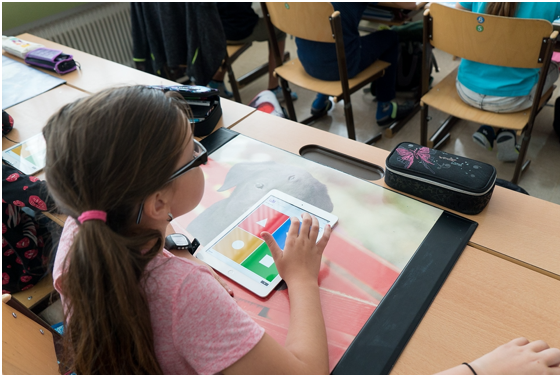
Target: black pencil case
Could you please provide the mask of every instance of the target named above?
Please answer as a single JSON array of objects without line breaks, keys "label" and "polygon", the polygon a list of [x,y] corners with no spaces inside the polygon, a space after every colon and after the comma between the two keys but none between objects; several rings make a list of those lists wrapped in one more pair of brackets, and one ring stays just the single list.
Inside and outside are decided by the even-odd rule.
[{"label": "black pencil case", "polygon": [[386,160],[385,183],[395,189],[415,196],[465,214],[479,214],[488,203],[492,195],[497,177],[496,169],[491,165],[474,160],[432,149],[408,142],[403,142],[396,146]]},{"label": "black pencil case", "polygon": [[214,130],[219,121],[222,116],[222,111],[218,89],[209,88],[204,86],[184,85],[178,85],[176,86],[148,86],[159,89],[165,92],[170,91],[174,91],[180,94],[183,98],[190,106],[193,117],[191,121],[194,125],[194,136],[201,137],[211,134]]}]

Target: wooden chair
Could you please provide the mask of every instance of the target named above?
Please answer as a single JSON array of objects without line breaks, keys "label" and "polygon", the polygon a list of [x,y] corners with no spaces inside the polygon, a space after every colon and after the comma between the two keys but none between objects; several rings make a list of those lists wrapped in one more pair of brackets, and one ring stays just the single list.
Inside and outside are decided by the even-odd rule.
[{"label": "wooden chair", "polygon": [[[239,91],[242,88],[255,80],[268,73],[269,69],[269,62],[265,63],[249,72],[245,74],[238,80],[236,78],[232,68],[233,62],[244,52],[252,46],[252,42],[243,44],[227,45],[227,49],[226,56],[221,68],[227,71],[230,84],[234,96],[234,100],[241,103],[241,99]],[[286,51],[283,57],[284,61],[289,60],[290,53]]]},{"label": "wooden chair", "polygon": [[[433,88],[429,89],[429,61],[423,60],[421,131],[421,144],[433,148],[439,148],[450,139],[449,131],[459,118],[495,127],[511,129],[523,136],[520,151],[511,182],[517,183],[523,170],[529,165],[530,160],[524,161],[530,140],[535,118],[544,105],[550,98],[555,87],[551,87],[546,93],[542,93],[551,58],[553,48],[558,32],[553,32],[551,23],[545,20],[527,19],[501,17],[484,14],[484,23],[479,23],[477,19],[481,14],[456,9],[435,3],[424,13],[424,30],[423,57],[430,56],[433,48],[437,48],[452,55],[481,63],[518,68],[541,68],[533,107],[520,112],[499,114],[477,109],[463,102],[458,95],[455,82],[457,70],[451,73]],[[433,107],[451,115],[428,140],[428,107]]]},{"label": "wooden chair", "polygon": [[13,294],[12,297],[20,302],[25,307],[32,310],[42,302],[49,298],[52,294],[52,293],[56,292],[53,286],[53,281],[52,276],[49,274],[43,278],[35,285],[30,289]]},{"label": "wooden chair", "polygon": [[[340,12],[334,10],[330,3],[283,3],[261,3],[277,65],[275,73],[279,78],[286,102],[288,113],[291,120],[297,121],[288,83],[291,82],[300,87],[334,97],[335,103],[344,99],[344,108],[349,139],[356,139],[350,95],[383,75],[385,70],[390,64],[379,59],[353,78],[348,79]],[[340,81],[325,81],[314,78],[307,74],[300,63],[299,59],[295,58],[285,64],[281,61],[277,42],[273,26],[296,37],[318,42],[335,43],[340,77]],[[309,124],[321,116],[312,116],[300,122],[304,124]],[[382,135],[379,134],[366,142],[370,144],[378,140]]]},{"label": "wooden chair", "polygon": [[36,319],[32,319],[29,315],[10,305],[11,300],[9,295],[2,295],[2,314],[3,321],[2,328],[2,339],[3,343],[2,354],[2,373],[6,375],[17,374],[17,375],[50,374],[56,375],[60,374],[53,338],[53,333],[42,324],[39,324]]}]

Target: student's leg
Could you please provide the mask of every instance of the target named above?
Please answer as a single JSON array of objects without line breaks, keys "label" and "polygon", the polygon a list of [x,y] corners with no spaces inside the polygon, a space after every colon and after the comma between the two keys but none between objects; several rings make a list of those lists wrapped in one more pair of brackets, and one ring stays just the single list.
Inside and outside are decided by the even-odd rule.
[{"label": "student's leg", "polygon": [[[477,108],[487,111],[499,113],[509,113],[521,111],[530,108],[533,104],[533,100],[536,90],[536,83],[529,95],[516,97],[510,97],[488,96],[479,94],[467,88],[457,80],[456,84],[458,95],[465,103]],[[498,151],[497,158],[501,161],[517,161],[518,149],[515,132],[511,130],[493,129],[486,125],[482,125],[473,135],[473,139],[476,143],[489,150],[492,150],[495,139]],[[555,63],[551,63],[548,71],[543,90],[543,93],[547,92],[558,78],[558,65]]]},{"label": "student's leg", "polygon": [[379,126],[389,125],[395,121],[405,117],[413,108],[413,104],[405,104],[399,105],[394,101],[396,94],[396,84],[399,47],[398,35],[394,32],[390,30],[383,30],[361,37],[361,48],[360,63],[358,66],[358,72],[349,72],[350,77],[365,69],[375,61],[379,59],[390,63],[391,65],[385,70],[385,74],[376,81],[376,95],[378,102],[376,117]]},{"label": "student's leg", "polygon": [[[280,102],[284,100],[282,88],[280,88],[278,79],[273,72],[276,67],[276,63],[273,51],[270,44],[265,19],[260,18],[255,27],[251,35],[246,39],[249,41],[267,41],[269,53],[268,55],[269,69],[269,73],[268,90],[274,92]],[[285,47],[286,34],[282,31],[274,27],[275,30],[276,38],[278,42],[279,50],[281,58],[283,58]],[[291,93],[292,100],[297,100],[297,94],[294,92]]]}]

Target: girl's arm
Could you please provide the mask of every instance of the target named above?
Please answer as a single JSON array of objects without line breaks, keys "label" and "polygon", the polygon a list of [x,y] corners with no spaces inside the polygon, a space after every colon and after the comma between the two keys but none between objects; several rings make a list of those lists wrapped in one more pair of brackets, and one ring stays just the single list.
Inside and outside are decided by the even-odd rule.
[{"label": "girl's arm", "polygon": [[319,297],[318,277],[322,253],[328,241],[331,231],[330,226],[326,227],[320,241],[316,243],[319,230],[317,219],[304,213],[301,228],[298,218],[292,218],[284,252],[280,249],[270,234],[263,231],[262,235],[270,249],[279,273],[287,283],[290,300],[290,323],[286,340],[283,347],[266,333],[256,346],[242,358],[222,372],[227,375],[246,374],[264,374],[270,375],[279,374],[329,374],[326,332]]}]

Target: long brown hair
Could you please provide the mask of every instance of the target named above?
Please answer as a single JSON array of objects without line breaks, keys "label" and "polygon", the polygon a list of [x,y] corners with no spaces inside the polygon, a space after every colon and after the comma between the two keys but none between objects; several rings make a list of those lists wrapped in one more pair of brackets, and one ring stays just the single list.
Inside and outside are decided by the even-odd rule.
[{"label": "long brown hair", "polygon": [[486,12],[487,14],[505,17],[514,17],[516,12],[518,3],[514,2],[487,2]]},{"label": "long brown hair", "polygon": [[65,318],[67,323],[65,336],[66,359],[78,374],[162,374],[154,349],[153,335],[148,304],[142,286],[146,276],[144,271],[147,264],[155,257],[162,247],[163,237],[158,230],[135,230],[133,225],[140,204],[146,197],[161,189],[173,172],[183,151],[188,124],[188,106],[158,90],[138,86],[109,89],[67,105],[49,119],[44,131],[47,144],[46,177],[48,187],[58,206],[63,212],[75,218],[86,210],[102,210],[107,212],[107,223],[93,219],[80,225],[65,261],[61,286],[66,303]]}]

